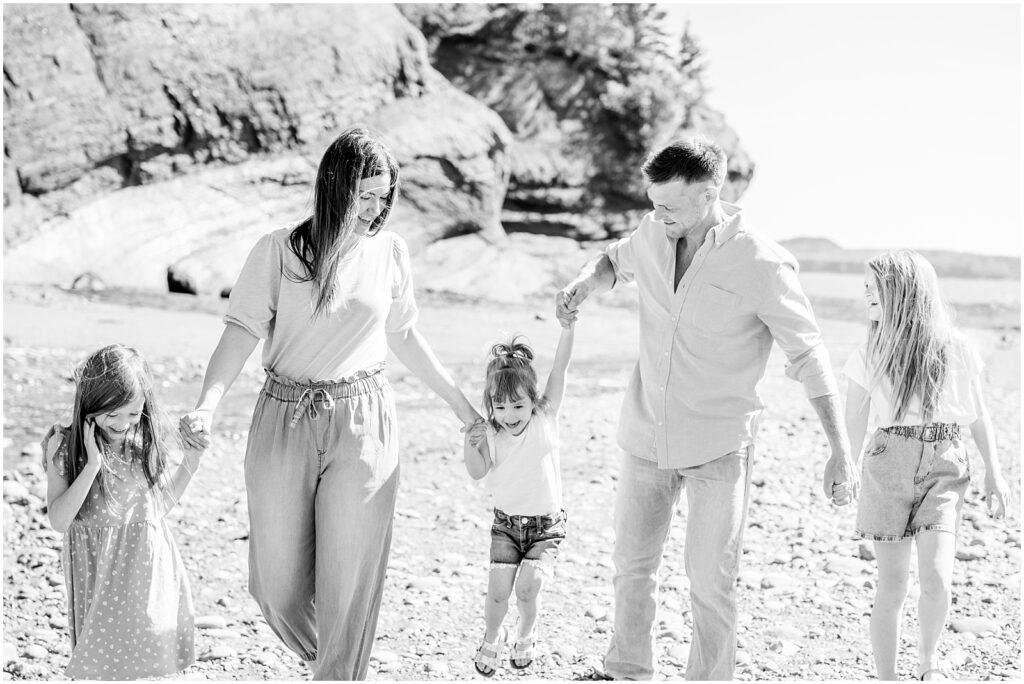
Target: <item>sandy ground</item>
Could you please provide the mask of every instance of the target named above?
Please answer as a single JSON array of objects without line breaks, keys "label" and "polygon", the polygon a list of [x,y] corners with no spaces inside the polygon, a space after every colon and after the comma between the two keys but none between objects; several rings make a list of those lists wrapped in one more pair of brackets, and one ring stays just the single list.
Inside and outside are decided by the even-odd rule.
[{"label": "sandy ground", "polygon": [[[59,551],[62,539],[45,523],[45,483],[39,467],[38,439],[50,422],[66,419],[72,395],[70,369],[88,351],[115,340],[137,346],[153,364],[165,406],[175,415],[189,408],[198,393],[205,364],[220,332],[220,300],[110,293],[92,297],[50,289],[6,287],[4,302],[4,678],[59,679],[69,654]],[[853,508],[832,508],[819,491],[826,441],[799,386],[783,377],[783,359],[776,353],[760,390],[769,405],[761,430],[740,581],[738,679],[864,679],[873,676],[867,626],[875,578],[870,548],[853,537]],[[370,677],[381,680],[476,679],[470,659],[481,635],[490,514],[486,494],[463,471],[457,421],[423,384],[395,361],[388,372],[398,396],[403,471],[391,561]],[[563,421],[563,474],[570,529],[554,580],[545,591],[539,659],[523,675],[505,668],[495,678],[575,679],[600,662],[610,635],[612,611],[611,517],[618,457],[613,437],[621,399],[636,352],[636,319],[628,307],[597,305],[580,320]],[[197,611],[199,661],[180,676],[187,679],[306,679],[309,673],[271,634],[246,590],[247,517],[242,467],[246,430],[262,377],[256,354],[223,404],[213,448],[173,518],[176,537],[189,572]],[[988,364],[990,399],[1004,471],[1014,490],[1011,517],[990,522],[979,496],[983,463],[972,447],[973,483],[965,513],[954,578],[954,604],[941,648],[957,679],[1020,679],[1020,338],[1001,339],[1000,332],[971,330]],[[514,332],[527,335],[538,351],[541,373],[547,369],[558,333],[547,301],[511,306],[423,300],[419,328],[471,398],[479,395],[488,346]],[[682,678],[691,634],[688,583],[681,564],[686,502],[682,500],[660,576],[657,652],[661,678]],[[861,321],[821,321],[837,369],[865,333]],[[916,600],[908,600],[900,666],[903,677],[915,676]]]}]

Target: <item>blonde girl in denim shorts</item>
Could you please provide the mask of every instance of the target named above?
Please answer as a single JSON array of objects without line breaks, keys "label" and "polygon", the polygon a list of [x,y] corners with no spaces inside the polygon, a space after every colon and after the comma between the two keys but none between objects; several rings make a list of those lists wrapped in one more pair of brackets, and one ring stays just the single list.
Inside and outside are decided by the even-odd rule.
[{"label": "blonde girl in denim shorts", "polygon": [[918,677],[922,680],[949,678],[938,660],[937,647],[950,608],[952,567],[961,508],[972,470],[964,442],[968,428],[985,464],[985,494],[990,514],[1000,518],[1005,512],[1007,488],[998,464],[992,424],[982,396],[982,360],[961,333],[954,329],[940,296],[936,274],[930,264],[916,252],[905,250],[884,253],[867,262],[865,294],[869,324],[867,343],[854,352],[844,369],[848,382],[846,423],[853,453],[860,454],[869,419],[877,428],[863,451],[861,489],[856,528],[859,535],[874,542],[879,574],[870,623],[870,634],[878,679],[896,680],[900,622],[907,586],[912,542],[916,540],[921,588],[918,605],[920,626]]},{"label": "blonde girl in denim shorts", "polygon": [[558,415],[572,351],[574,331],[572,323],[562,330],[544,394],[539,393],[532,349],[515,338],[508,344],[494,344],[487,368],[484,398],[487,420],[476,423],[466,434],[464,449],[465,466],[473,479],[483,479],[495,505],[491,536],[489,581],[484,611],[485,634],[474,658],[474,667],[479,674],[490,678],[498,669],[509,634],[503,624],[513,587],[516,594],[519,619],[508,663],[517,670],[528,668],[535,658],[536,629],[540,592],[546,578],[550,577],[565,533],[566,517],[562,505],[562,488],[560,472]]}]

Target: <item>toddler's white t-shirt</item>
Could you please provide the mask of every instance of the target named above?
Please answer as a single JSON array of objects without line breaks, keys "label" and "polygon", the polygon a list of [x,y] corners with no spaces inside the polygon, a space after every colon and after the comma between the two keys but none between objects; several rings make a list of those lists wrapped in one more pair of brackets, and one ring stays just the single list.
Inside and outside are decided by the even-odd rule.
[{"label": "toddler's white t-shirt", "polygon": [[483,481],[497,508],[509,515],[548,515],[562,510],[562,486],[560,470],[558,422],[545,412],[538,410],[520,435],[513,435],[507,430],[496,431],[490,424],[486,428],[486,438],[493,466]]}]

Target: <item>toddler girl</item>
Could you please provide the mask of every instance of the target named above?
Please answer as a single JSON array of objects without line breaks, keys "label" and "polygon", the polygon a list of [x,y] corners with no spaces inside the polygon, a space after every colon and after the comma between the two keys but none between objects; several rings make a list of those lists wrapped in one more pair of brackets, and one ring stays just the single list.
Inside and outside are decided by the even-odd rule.
[{"label": "toddler girl", "polygon": [[906,595],[912,540],[916,541],[921,591],[918,605],[921,633],[918,647],[920,680],[946,678],[937,658],[937,644],[945,624],[951,597],[950,586],[960,512],[971,469],[964,442],[964,427],[968,427],[985,464],[985,493],[990,513],[996,517],[1004,515],[1007,490],[996,456],[992,424],[982,397],[981,359],[963,336],[953,328],[939,293],[937,278],[931,265],[922,256],[907,250],[885,253],[867,262],[865,292],[869,325],[867,343],[853,354],[843,370],[849,380],[846,407],[846,423],[853,453],[860,455],[869,416],[878,428],[864,451],[860,502],[855,529],[864,538],[874,540],[879,574],[869,632],[879,679],[895,679],[900,620]]},{"label": "toddler girl", "polygon": [[535,658],[535,629],[540,593],[545,577],[551,577],[559,546],[565,536],[566,515],[562,507],[562,490],[560,473],[558,416],[573,344],[573,325],[563,327],[544,395],[539,395],[532,348],[514,338],[510,343],[493,345],[486,375],[484,398],[487,420],[475,423],[466,434],[464,449],[465,465],[472,478],[482,478],[495,503],[491,537],[489,582],[484,612],[486,631],[474,659],[475,670],[490,678],[498,668],[509,632],[502,624],[514,586],[520,618],[510,657],[512,667],[525,670]]},{"label": "toddler girl", "polygon": [[176,433],[162,417],[153,394],[153,381],[144,359],[133,349],[112,344],[90,355],[75,372],[76,390],[70,428],[55,426],[45,440],[44,452],[48,483],[48,516],[53,528],[64,533],[62,563],[65,574],[72,655],[65,673],[69,678],[123,680],[174,674],[194,662],[193,608],[187,577],[165,517],[181,496],[198,465],[202,451],[187,449],[179,466],[168,464]]}]

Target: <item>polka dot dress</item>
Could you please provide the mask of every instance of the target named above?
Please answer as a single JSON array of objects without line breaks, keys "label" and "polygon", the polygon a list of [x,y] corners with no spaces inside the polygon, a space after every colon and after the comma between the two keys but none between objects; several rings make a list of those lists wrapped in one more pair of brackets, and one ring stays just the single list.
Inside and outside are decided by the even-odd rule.
[{"label": "polka dot dress", "polygon": [[[194,662],[194,613],[187,575],[164,515],[165,511],[157,490],[150,489],[141,468],[112,457],[107,459],[111,472],[105,472],[106,498],[100,493],[97,481],[65,536],[62,556],[68,599],[68,625],[73,653],[65,674],[74,679],[126,680],[171,674],[183,670]],[[66,472],[68,432],[54,457],[58,469]]]}]

